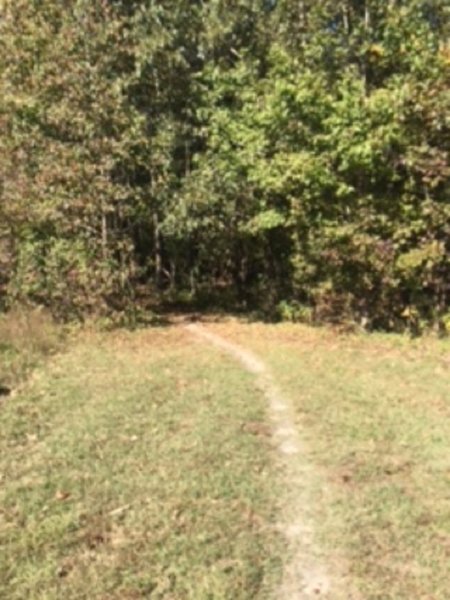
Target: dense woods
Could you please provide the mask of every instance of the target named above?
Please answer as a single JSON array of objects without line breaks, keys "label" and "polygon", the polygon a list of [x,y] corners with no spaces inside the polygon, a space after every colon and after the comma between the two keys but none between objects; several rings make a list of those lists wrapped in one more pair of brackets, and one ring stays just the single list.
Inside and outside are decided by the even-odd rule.
[{"label": "dense woods", "polygon": [[0,300],[3,310],[21,301],[46,305],[58,318],[82,318],[88,314],[132,313],[144,298],[218,304],[229,308],[258,309],[268,315],[303,320],[356,322],[370,328],[419,330],[427,326],[450,327],[449,299],[450,285],[450,10],[447,0],[160,0],[0,0]]}]

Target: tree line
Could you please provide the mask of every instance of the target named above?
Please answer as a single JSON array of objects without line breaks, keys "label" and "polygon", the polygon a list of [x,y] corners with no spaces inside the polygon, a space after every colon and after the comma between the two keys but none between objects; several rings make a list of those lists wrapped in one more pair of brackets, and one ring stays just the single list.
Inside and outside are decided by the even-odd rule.
[{"label": "tree line", "polygon": [[82,318],[88,314],[124,314],[144,305],[145,298],[259,310],[267,315],[310,321],[359,322],[373,329],[420,329],[430,325],[450,326],[449,300],[450,264],[449,152],[450,148],[450,10],[445,0],[101,0],[0,0],[0,303],[4,310],[20,301],[46,305],[60,319]]}]

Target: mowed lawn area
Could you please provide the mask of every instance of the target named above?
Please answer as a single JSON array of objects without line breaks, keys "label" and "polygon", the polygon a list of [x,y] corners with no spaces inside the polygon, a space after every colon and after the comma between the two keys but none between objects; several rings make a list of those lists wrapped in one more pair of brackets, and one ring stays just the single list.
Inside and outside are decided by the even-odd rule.
[{"label": "mowed lawn area", "polygon": [[[254,377],[232,358],[194,338],[180,325],[131,332],[87,333],[35,371],[27,383],[9,397],[0,398],[0,597],[10,600],[67,598],[105,600],[144,598],[175,600],[276,599],[284,557],[283,542],[277,530],[279,500],[284,483],[277,461],[265,398],[255,385]],[[450,342],[381,335],[344,335],[328,330],[288,324],[270,325],[228,321],[204,324],[205,328],[254,352],[264,360],[281,389],[294,405],[296,422],[308,456],[318,475],[304,485],[314,485],[316,537],[325,556],[362,600],[448,600],[450,554]]]},{"label": "mowed lawn area", "polygon": [[358,589],[363,600],[449,600],[450,590],[450,340],[418,339],[388,335],[339,335],[328,329],[315,329],[298,325],[229,324],[212,326],[214,331],[246,346],[264,358],[282,388],[294,401],[298,425],[310,449],[310,458],[322,474],[322,501],[318,507],[317,524],[321,542],[327,554],[340,557],[352,583]]},{"label": "mowed lawn area", "polygon": [[275,526],[276,479],[269,436],[254,434],[265,417],[265,399],[254,387],[252,377],[229,359],[194,340],[187,332],[179,328],[85,336],[83,340],[49,361],[47,367],[37,370],[20,394],[5,398],[0,405],[0,598],[10,600],[171,598],[197,599],[269,598],[279,573],[279,541]]}]

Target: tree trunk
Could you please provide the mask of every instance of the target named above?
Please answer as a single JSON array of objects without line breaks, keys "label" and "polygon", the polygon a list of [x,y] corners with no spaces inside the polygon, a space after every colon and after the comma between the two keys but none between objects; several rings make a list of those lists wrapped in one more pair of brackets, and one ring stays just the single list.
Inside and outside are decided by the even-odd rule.
[{"label": "tree trunk", "polygon": [[161,237],[160,233],[159,220],[156,210],[153,214],[154,240],[154,250],[155,272],[155,282],[157,287],[161,286],[162,265],[161,244]]}]

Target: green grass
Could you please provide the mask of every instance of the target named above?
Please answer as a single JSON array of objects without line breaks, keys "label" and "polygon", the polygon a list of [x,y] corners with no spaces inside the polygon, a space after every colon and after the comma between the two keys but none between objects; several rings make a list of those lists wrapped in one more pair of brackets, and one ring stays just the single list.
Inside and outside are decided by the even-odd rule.
[{"label": "green grass", "polygon": [[279,573],[279,541],[274,531],[276,492],[272,450],[266,437],[249,433],[246,423],[265,420],[265,401],[252,385],[252,377],[219,354],[196,343],[180,330],[151,330],[147,332],[94,335],[51,360],[47,367],[37,370],[21,394],[7,400],[0,409],[0,597],[12,600],[165,598],[170,599],[243,599],[268,597]]},{"label": "green grass", "polygon": [[352,583],[360,590],[362,599],[405,600],[445,600],[449,597],[448,582],[450,557],[450,342],[425,339],[415,342],[403,337],[377,335],[367,336],[339,336],[331,331],[288,325],[258,326],[229,325],[216,327],[218,331],[254,349],[271,367],[281,386],[294,400],[299,425],[309,444],[311,459],[323,475],[323,500],[317,511],[317,527],[329,556],[338,555],[344,558]]},{"label": "green grass", "polygon": [[[242,367],[216,350],[193,340],[181,327],[126,333],[84,334],[79,341],[35,371],[26,386],[0,403],[0,598],[125,600],[135,598],[219,600],[275,597],[283,548],[275,528],[281,479],[267,429],[266,401]],[[361,600],[447,600],[450,554],[450,343],[427,339],[416,341],[394,336],[341,336],[331,331],[294,325],[268,325],[228,322],[207,324],[210,329],[251,349],[266,361],[283,391],[293,399],[298,425],[317,475],[306,483],[317,501],[311,511],[325,559],[345,575],[344,586],[359,590]]]}]

